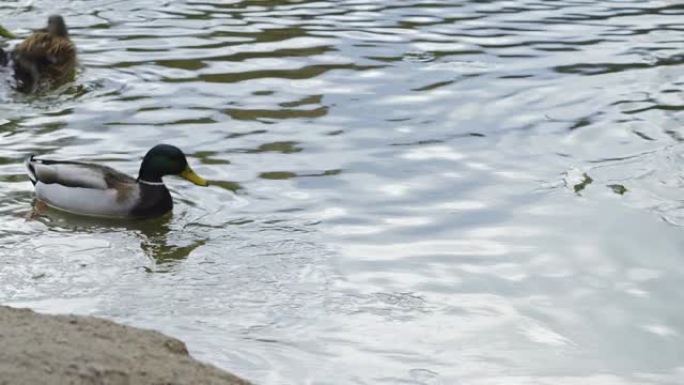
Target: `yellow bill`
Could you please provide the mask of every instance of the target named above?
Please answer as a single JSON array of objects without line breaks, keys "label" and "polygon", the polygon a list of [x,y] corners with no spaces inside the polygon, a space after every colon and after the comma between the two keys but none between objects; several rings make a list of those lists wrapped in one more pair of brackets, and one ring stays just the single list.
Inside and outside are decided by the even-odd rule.
[{"label": "yellow bill", "polygon": [[187,166],[184,171],[182,171],[179,175],[183,178],[197,185],[202,186],[208,186],[209,184],[207,181],[195,173],[190,167],[191,166]]}]

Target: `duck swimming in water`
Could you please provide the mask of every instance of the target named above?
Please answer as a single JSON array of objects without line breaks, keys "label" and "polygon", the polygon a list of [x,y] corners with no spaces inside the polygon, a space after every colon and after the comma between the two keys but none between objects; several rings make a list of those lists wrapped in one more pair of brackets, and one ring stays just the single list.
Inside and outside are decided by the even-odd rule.
[{"label": "duck swimming in water", "polygon": [[168,175],[177,175],[197,185],[207,186],[208,182],[196,174],[189,166],[185,155],[180,149],[172,145],[160,144],[149,150],[142,161],[137,179],[105,166],[81,162],[38,159],[32,155],[26,161],[29,177],[34,186],[37,198],[49,206],[71,213],[90,216],[131,219],[139,219],[157,217],[171,211],[173,205],[172,198],[161,177]]},{"label": "duck swimming in water", "polygon": [[48,18],[47,27],[35,32],[15,47],[11,55],[13,68],[18,90],[25,92],[33,92],[40,86],[56,86],[73,79],[77,65],[76,48],[70,38],[66,24],[62,16],[53,15]]}]

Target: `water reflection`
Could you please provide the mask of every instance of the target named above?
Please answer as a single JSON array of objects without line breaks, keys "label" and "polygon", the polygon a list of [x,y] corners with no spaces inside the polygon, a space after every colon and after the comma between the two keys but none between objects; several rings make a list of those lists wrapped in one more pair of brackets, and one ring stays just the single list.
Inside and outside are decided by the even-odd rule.
[{"label": "water reflection", "polygon": [[132,221],[128,220],[88,217],[76,215],[50,208],[38,200],[33,200],[32,209],[24,214],[24,218],[28,221],[36,221],[48,227],[52,231],[69,234],[107,233],[116,232],[134,234],[140,239],[140,249],[154,264],[165,264],[184,260],[196,249],[207,243],[207,239],[201,237],[195,232],[184,233],[182,229],[177,229],[172,221],[174,215],[168,214],[158,218]]},{"label": "water reflection", "polygon": [[176,241],[171,240],[170,233],[172,230],[169,223],[170,216],[168,215],[157,221],[146,221],[133,228],[129,228],[126,230],[138,230],[141,240],[140,246],[144,253],[158,264],[166,264],[181,261],[185,259],[198,248],[206,244],[208,240],[200,238],[196,239],[184,240],[183,244],[177,244]]},{"label": "water reflection", "polygon": [[[0,301],[44,309],[95,314],[161,330],[188,341],[192,354],[261,383],[476,384],[583,383],[661,384],[682,383],[680,334],[684,315],[674,304],[683,299],[679,291],[683,205],[680,55],[681,7],[672,1],[587,2],[526,0],[513,3],[464,1],[398,2],[194,1],[179,2],[74,0],[50,3],[40,0],[28,3],[0,2],[5,25],[19,32],[49,11],[63,13],[72,27],[83,67],[74,85],[36,99],[15,94],[0,81],[0,214]],[[214,187],[199,191],[168,180],[176,202],[173,214],[156,222],[132,224],[88,223],[51,213],[32,222],[23,219],[33,197],[21,163],[28,152],[93,159],[134,174],[144,151],[161,141],[179,145]]]}]

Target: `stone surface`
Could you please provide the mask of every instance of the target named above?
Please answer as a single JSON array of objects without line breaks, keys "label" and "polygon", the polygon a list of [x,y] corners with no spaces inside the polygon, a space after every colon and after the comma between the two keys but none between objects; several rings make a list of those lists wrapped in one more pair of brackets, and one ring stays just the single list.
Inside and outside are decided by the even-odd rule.
[{"label": "stone surface", "polygon": [[154,331],[133,328],[98,318],[66,315],[44,315],[29,310],[0,306],[0,385],[38,385],[42,384],[59,385],[168,385],[195,384],[250,385],[247,381],[209,365],[201,363],[190,357],[183,342]]}]

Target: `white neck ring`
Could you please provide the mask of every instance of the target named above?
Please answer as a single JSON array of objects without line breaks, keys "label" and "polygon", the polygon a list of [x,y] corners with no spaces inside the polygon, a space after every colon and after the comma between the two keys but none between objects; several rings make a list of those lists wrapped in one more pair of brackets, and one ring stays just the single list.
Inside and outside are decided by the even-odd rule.
[{"label": "white neck ring", "polygon": [[138,179],[138,183],[147,184],[145,185],[160,186],[165,184],[162,182],[153,182],[147,181],[140,179]]}]

